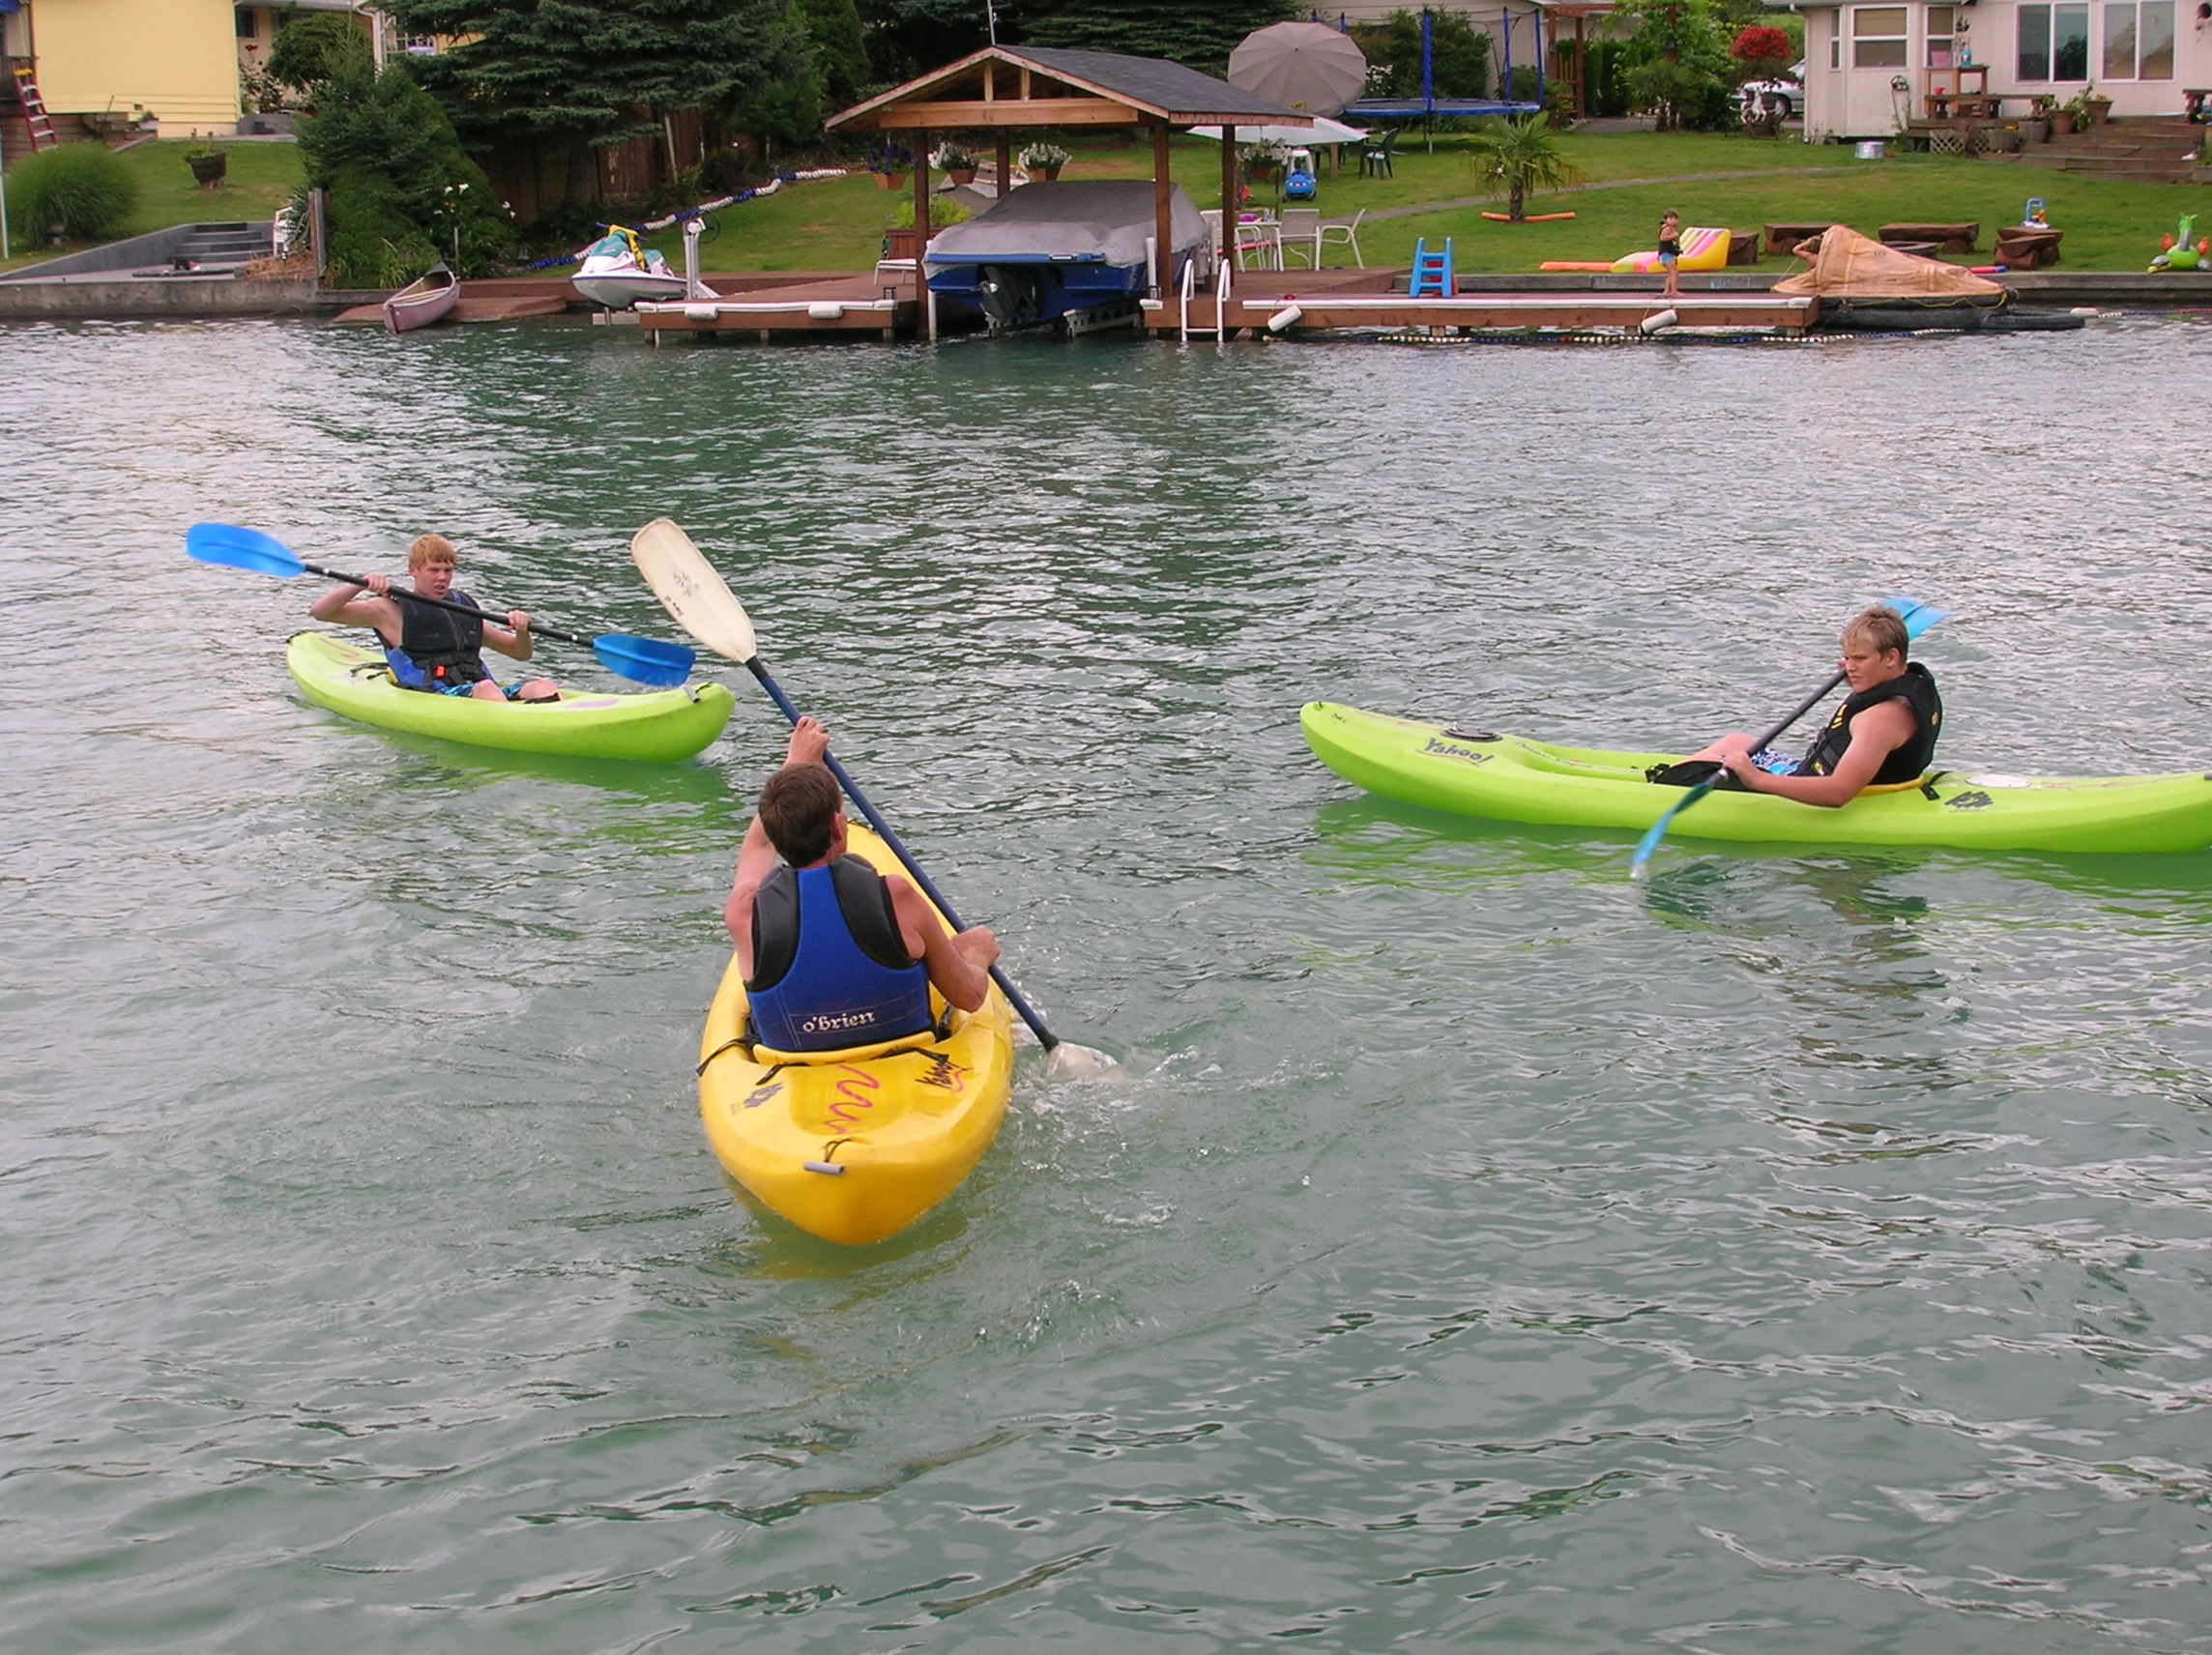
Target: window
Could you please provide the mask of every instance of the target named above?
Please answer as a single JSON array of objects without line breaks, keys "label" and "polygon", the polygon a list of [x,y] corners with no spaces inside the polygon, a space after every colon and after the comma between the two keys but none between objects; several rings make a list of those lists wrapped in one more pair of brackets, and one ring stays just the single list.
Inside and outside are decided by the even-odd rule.
[{"label": "window", "polygon": [[1857,69],[1905,67],[1908,60],[1906,30],[1907,8],[1898,7],[1856,7],[1852,13],[1852,66]]},{"label": "window", "polygon": [[2101,77],[2109,80],[2171,79],[2173,73],[2174,19],[2172,0],[2146,0],[2139,5],[2133,0],[2112,0],[2105,6]]},{"label": "window", "polygon": [[2016,10],[2018,36],[2016,77],[2022,81],[2086,81],[2088,77],[2088,6],[2077,0],[2056,4],[2021,4]]},{"label": "window", "polygon": [[1953,68],[1955,61],[1954,7],[1945,5],[1928,7],[1925,66],[1933,71]]},{"label": "window", "polygon": [[235,34],[237,39],[244,41],[256,40],[258,36],[256,15],[252,10],[245,7],[235,9]]}]

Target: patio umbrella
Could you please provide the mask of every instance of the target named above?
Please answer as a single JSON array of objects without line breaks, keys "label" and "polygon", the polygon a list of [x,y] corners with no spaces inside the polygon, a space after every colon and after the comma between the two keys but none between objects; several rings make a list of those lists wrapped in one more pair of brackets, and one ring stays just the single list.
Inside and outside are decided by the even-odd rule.
[{"label": "patio umbrella", "polygon": [[[1368,136],[1367,130],[1352,127],[1326,117],[1316,116],[1310,128],[1281,126],[1237,127],[1238,143],[1279,143],[1289,146],[1317,146],[1356,143]],[[1215,141],[1220,141],[1222,130],[1218,125],[1193,127],[1189,130],[1192,135]]]},{"label": "patio umbrella", "polygon": [[1249,34],[1230,56],[1227,78],[1232,84],[1272,99],[1305,114],[1334,114],[1360,93],[1365,83],[1367,65],[1363,54],[1347,35],[1318,22],[1288,22],[1266,27]]}]

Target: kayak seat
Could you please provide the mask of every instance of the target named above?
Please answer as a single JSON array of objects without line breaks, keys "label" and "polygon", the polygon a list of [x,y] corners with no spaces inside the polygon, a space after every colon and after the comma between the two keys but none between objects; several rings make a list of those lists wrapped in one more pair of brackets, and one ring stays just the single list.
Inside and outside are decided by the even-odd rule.
[{"label": "kayak seat", "polygon": [[857,1046],[811,1052],[786,1051],[747,1040],[742,1032],[734,1044],[748,1045],[754,1061],[783,1066],[859,1063],[904,1052],[920,1050],[941,1044],[950,1034],[957,1010],[947,1002],[940,1002],[940,1018],[932,1027],[902,1037]]}]

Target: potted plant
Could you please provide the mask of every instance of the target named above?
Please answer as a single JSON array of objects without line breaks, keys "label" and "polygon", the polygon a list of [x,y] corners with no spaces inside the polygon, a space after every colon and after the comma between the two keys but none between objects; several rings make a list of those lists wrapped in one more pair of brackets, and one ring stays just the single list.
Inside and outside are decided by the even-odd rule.
[{"label": "potted plant", "polygon": [[1069,159],[1068,152],[1055,144],[1040,142],[1030,145],[1022,151],[1018,159],[1021,165],[1033,179],[1048,182],[1057,181],[1062,168]]},{"label": "potted plant", "polygon": [[884,189],[903,189],[912,171],[913,153],[903,145],[888,144],[871,151],[867,159],[867,166]]},{"label": "potted plant", "polygon": [[1239,145],[1239,156],[1248,178],[1255,183],[1266,183],[1276,177],[1287,161],[1287,147],[1277,142],[1260,142]]},{"label": "potted plant", "polygon": [[[883,246],[883,257],[892,260],[918,258],[924,244],[915,225],[914,206],[910,197],[900,203],[886,233]],[[947,196],[932,195],[929,206],[930,232],[933,237],[937,231],[971,218],[972,214],[965,206]]]},{"label": "potted plant", "polygon": [[2079,101],[2087,119],[2078,124],[2087,127],[2093,127],[2109,121],[2112,101],[2110,97],[2097,92],[2092,82],[2086,85]]},{"label": "potted plant", "polygon": [[2049,116],[2054,137],[2071,135],[2076,130],[2076,108],[2073,102],[2060,103],[2053,100]]},{"label": "potted plant", "polygon": [[227,172],[227,153],[211,141],[203,139],[196,130],[190,135],[190,141],[183,156],[199,186],[208,189],[218,188]]},{"label": "potted plant", "polygon": [[931,158],[932,165],[947,174],[953,184],[963,186],[973,184],[977,166],[976,156],[961,140],[949,136],[943,140]]}]

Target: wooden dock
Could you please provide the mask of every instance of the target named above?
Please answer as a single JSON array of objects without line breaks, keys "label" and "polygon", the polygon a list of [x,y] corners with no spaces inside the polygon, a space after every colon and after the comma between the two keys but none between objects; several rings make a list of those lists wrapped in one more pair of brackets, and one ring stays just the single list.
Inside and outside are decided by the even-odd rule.
[{"label": "wooden dock", "polygon": [[1441,296],[1412,297],[1405,291],[1405,272],[1325,270],[1232,273],[1230,296],[1218,305],[1211,291],[1143,304],[1142,324],[1152,335],[1226,337],[1269,333],[1290,336],[1320,332],[1428,332],[1634,331],[1663,311],[1674,311],[1674,327],[1793,334],[1805,334],[1819,319],[1818,299],[1775,295],[1762,289],[1700,286],[1689,276],[1676,300],[1662,299],[1655,279],[1648,288],[1586,287],[1510,290],[1490,285]]}]

